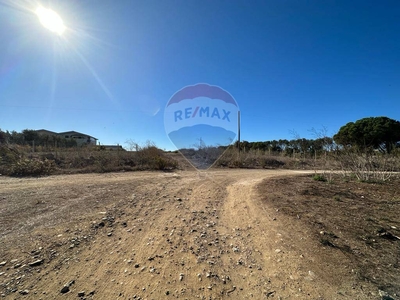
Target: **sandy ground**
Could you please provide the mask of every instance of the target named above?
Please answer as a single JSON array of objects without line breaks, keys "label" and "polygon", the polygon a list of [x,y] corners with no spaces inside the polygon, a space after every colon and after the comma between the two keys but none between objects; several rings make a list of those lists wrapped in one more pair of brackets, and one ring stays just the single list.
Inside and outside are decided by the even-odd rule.
[{"label": "sandy ground", "polygon": [[[349,260],[342,252],[328,249],[315,242],[310,228],[283,214],[263,200],[268,192],[268,178],[291,176],[305,172],[282,170],[213,170],[208,171],[147,172],[65,175],[25,179],[0,177],[0,295],[6,299],[263,299],[379,299],[378,289],[371,284],[358,280]],[[257,187],[260,183],[264,184],[263,190]],[[282,188],[289,190],[293,187],[289,185]]]}]

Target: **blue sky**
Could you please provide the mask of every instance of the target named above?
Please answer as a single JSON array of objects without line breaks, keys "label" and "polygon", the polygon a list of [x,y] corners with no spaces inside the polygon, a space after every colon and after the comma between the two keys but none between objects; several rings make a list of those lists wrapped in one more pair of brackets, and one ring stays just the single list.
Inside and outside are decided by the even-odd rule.
[{"label": "blue sky", "polygon": [[[174,93],[188,85],[203,83],[219,86],[230,93],[240,106],[242,125],[241,140],[260,141],[293,137],[293,131],[302,137],[313,138],[310,129],[326,127],[331,135],[348,122],[371,116],[386,116],[400,121],[400,1],[266,1],[191,1],[165,0],[161,1],[105,0],[34,1],[0,0],[0,126],[1,130],[45,129],[56,131],[74,130],[92,135],[103,144],[124,144],[129,139],[142,143],[149,139],[161,148],[174,149],[164,129],[163,114],[166,103]],[[68,28],[61,37],[43,28],[33,10],[40,4],[59,13]]]}]

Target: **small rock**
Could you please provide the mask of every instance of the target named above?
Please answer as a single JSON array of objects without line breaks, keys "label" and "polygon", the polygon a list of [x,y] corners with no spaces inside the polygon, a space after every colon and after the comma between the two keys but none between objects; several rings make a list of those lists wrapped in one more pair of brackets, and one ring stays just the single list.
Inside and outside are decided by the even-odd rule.
[{"label": "small rock", "polygon": [[64,294],[68,292],[70,291],[68,290],[70,290],[68,285],[67,285],[63,286],[63,287],[60,292],[60,293]]},{"label": "small rock", "polygon": [[34,261],[28,264],[28,265],[32,267],[41,265],[44,261],[43,259],[39,259],[39,260]]},{"label": "small rock", "polygon": [[385,300],[394,300],[388,293],[382,290],[379,290],[379,294],[382,298],[380,299]]},{"label": "small rock", "polygon": [[78,297],[84,297],[85,296],[85,292],[83,291],[79,292],[78,292],[77,296],[78,294]]},{"label": "small rock", "polygon": [[274,297],[275,291],[269,291],[271,292],[267,292],[265,295],[267,298],[272,297]]},{"label": "small rock", "polygon": [[6,265],[7,261],[2,261],[4,262],[0,262],[0,267],[2,267]]},{"label": "small rock", "polygon": [[75,283],[75,280],[71,280],[71,281],[66,284],[66,285],[70,287],[71,286]]},{"label": "small rock", "polygon": [[29,294],[29,290],[22,290],[18,292],[22,295],[26,295]]}]

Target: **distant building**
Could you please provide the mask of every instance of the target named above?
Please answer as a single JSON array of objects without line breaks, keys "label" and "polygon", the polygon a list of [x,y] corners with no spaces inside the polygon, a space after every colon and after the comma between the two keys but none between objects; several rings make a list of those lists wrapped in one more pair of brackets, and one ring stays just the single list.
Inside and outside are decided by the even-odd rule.
[{"label": "distant building", "polygon": [[58,133],[51,131],[43,129],[39,129],[41,130],[37,130],[35,131],[39,134],[46,135],[58,135]]},{"label": "distant building", "polygon": [[58,133],[43,129],[40,129],[35,131],[39,134],[48,135],[54,135],[65,138],[66,139],[72,139],[76,141],[78,146],[87,145],[96,145],[98,139],[94,137],[87,134],[82,133],[74,131],[72,131],[62,132]]},{"label": "distant building", "polygon": [[68,132],[64,132],[58,133],[58,135],[67,139],[72,139],[76,140],[78,146],[85,145],[96,145],[97,141],[97,139],[89,135],[81,133],[74,131],[66,131]]}]

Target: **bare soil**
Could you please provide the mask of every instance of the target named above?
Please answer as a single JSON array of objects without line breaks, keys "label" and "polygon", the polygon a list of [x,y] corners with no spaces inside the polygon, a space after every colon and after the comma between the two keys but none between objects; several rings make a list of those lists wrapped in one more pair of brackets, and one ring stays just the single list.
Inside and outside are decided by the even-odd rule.
[{"label": "bare soil", "polygon": [[0,176],[0,295],[6,299],[268,299],[382,299],[385,291],[395,299],[400,289],[399,265],[400,242],[397,238],[400,234],[400,181],[395,181],[383,185],[341,181],[338,177],[332,183],[312,181],[311,173],[285,170],[212,170],[208,171],[145,172],[65,175],[22,179]]}]

